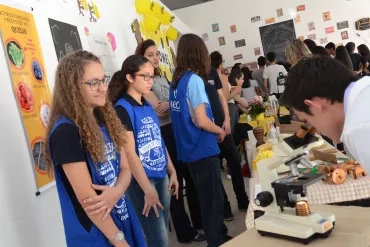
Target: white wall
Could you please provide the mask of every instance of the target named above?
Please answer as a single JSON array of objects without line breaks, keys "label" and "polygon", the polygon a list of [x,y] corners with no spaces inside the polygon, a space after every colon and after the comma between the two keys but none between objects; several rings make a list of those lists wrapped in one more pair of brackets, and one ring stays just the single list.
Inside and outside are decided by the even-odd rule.
[{"label": "white wall", "polygon": [[[216,0],[210,2],[182,9],[176,10],[175,13],[195,32],[199,35],[203,33],[208,33],[209,39],[206,43],[210,52],[217,50],[222,53],[226,61],[226,66],[233,65],[236,61],[233,60],[233,55],[242,54],[244,58],[236,62],[250,62],[254,61],[259,57],[254,55],[254,47],[261,47],[261,51],[263,55],[263,51],[259,31],[259,27],[265,25],[264,20],[274,16],[277,22],[292,19],[296,13],[296,7],[302,4],[306,4],[306,11],[299,12],[301,19],[301,23],[295,24],[297,37],[303,36],[307,39],[307,34],[316,33],[317,37],[316,43],[320,43],[319,39],[327,36],[329,41],[336,43],[345,43],[352,41],[358,45],[365,42],[361,38],[357,37],[355,33],[360,33],[365,39],[370,41],[370,31],[365,31],[359,32],[354,29],[355,21],[361,18],[370,17],[370,1],[366,0],[309,0],[304,1],[288,0],[279,1],[273,0],[256,1],[242,0]],[[342,41],[340,32],[345,30],[337,31],[336,22],[349,21],[349,39]],[[234,41],[239,39],[246,39],[246,47],[235,48]],[[323,22],[322,13],[330,10],[332,19],[331,21]],[[314,21],[316,25],[316,31],[308,31],[307,22]],[[336,31],[332,34],[325,35],[325,27],[334,26]],[[220,28],[220,32],[212,32],[212,23],[219,23]],[[226,40],[226,46],[219,46],[218,38],[224,36]],[[284,16],[278,19],[276,9],[283,8]],[[251,23],[251,17],[261,16],[261,22]],[[230,28],[234,23],[237,28],[237,33],[231,33]]]},{"label": "white wall", "polygon": [[[60,209],[55,186],[37,197],[35,196],[36,188],[32,166],[25,135],[10,81],[10,76],[7,69],[2,74],[2,83],[0,93],[0,114],[1,118],[0,125],[1,134],[0,139],[0,225],[0,246],[17,247],[66,247]],[[94,1],[99,8],[101,19],[96,23],[90,23],[87,17],[79,17],[76,0],[43,0],[39,2],[35,0],[15,0],[16,2],[0,0],[0,4],[4,4],[25,9],[32,6],[43,54],[49,83],[52,89],[57,60],[48,23],[48,17],[78,26],[83,47],[87,49],[88,43],[83,29],[85,25],[93,32],[105,34],[109,31],[115,34],[117,45],[116,56],[118,68],[127,56],[133,53],[136,47],[136,40],[131,31],[130,24],[137,16],[132,0],[98,0]],[[191,32],[189,28],[177,17],[172,25],[183,33]],[[3,47],[0,47],[0,68],[8,68]]]}]

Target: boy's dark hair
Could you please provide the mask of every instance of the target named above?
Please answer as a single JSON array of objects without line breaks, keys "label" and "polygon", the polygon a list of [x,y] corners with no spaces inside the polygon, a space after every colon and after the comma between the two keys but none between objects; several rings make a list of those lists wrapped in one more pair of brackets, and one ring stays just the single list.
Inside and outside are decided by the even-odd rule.
[{"label": "boy's dark hair", "polygon": [[252,80],[252,71],[247,67],[243,67],[241,70],[244,76],[244,81],[242,85],[242,88],[248,88],[252,85],[251,84],[250,80]]},{"label": "boy's dark hair", "polygon": [[292,68],[286,80],[285,90],[280,100],[280,103],[285,106],[290,107],[302,112],[312,115],[308,107],[304,102],[305,99],[311,100],[316,97],[324,98],[332,102],[343,102],[344,94],[346,89],[350,83],[358,80],[349,69],[344,66],[341,62],[326,56],[316,56],[311,58],[305,58]]},{"label": "boy's dark hair", "polygon": [[258,66],[261,67],[266,66],[266,58],[262,56],[260,56],[257,60]]},{"label": "boy's dark hair", "polygon": [[353,53],[354,53],[356,47],[354,42],[348,42],[345,47],[346,47],[347,50],[350,55]]},{"label": "boy's dark hair", "polygon": [[276,59],[276,54],[274,52],[271,52],[267,53],[267,59],[270,63],[275,61]]},{"label": "boy's dark hair", "polygon": [[215,51],[210,54],[211,66],[216,69],[223,63],[223,58],[221,53],[217,51]]},{"label": "boy's dark hair", "polygon": [[336,50],[336,47],[334,43],[332,42],[328,43],[325,47],[325,49],[332,50],[330,49]]}]

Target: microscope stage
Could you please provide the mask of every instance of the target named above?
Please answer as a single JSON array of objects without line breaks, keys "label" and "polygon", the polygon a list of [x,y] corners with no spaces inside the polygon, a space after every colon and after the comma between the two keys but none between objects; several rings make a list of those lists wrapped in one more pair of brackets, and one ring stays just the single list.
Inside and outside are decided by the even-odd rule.
[{"label": "microscope stage", "polygon": [[326,237],[332,232],[335,222],[335,218],[334,214],[321,212],[319,213],[315,212],[311,212],[308,216],[297,216],[294,209],[287,208],[285,211],[278,213],[265,212],[265,214],[255,220],[255,226],[258,232],[262,236],[271,236],[275,237],[288,239],[301,242],[307,244],[314,238],[318,236]]}]

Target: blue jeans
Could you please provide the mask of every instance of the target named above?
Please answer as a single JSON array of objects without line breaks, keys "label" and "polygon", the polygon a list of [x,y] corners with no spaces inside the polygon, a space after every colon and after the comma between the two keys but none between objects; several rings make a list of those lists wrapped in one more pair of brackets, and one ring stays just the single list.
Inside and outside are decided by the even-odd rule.
[{"label": "blue jeans", "polygon": [[162,179],[148,179],[157,193],[160,201],[164,208],[164,211],[158,208],[159,216],[157,218],[152,208],[147,218],[144,214],[141,214],[145,204],[144,197],[145,196],[143,191],[135,179],[133,178],[129,187],[126,192],[126,195],[130,201],[140,222],[142,228],[147,242],[148,247],[168,247],[168,232],[169,216],[170,200],[171,196],[168,190],[169,180],[167,175]]}]

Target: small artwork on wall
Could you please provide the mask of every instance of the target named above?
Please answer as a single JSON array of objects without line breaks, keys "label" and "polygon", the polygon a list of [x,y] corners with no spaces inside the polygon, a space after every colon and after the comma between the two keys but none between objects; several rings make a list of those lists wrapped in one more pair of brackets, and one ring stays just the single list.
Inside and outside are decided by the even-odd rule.
[{"label": "small artwork on wall", "polygon": [[252,23],[261,21],[261,17],[259,16],[254,16],[256,17],[252,17],[251,20]]},{"label": "small artwork on wall", "polygon": [[236,25],[231,25],[230,27],[231,33],[233,33],[237,32]]},{"label": "small artwork on wall", "polygon": [[315,27],[315,23],[312,21],[307,23],[308,26],[308,30],[311,31],[315,30],[316,28]]},{"label": "small artwork on wall", "polygon": [[236,48],[246,46],[246,42],[245,39],[240,39],[242,40],[236,40],[235,42],[235,46]]},{"label": "small artwork on wall", "polygon": [[302,41],[306,40],[305,39],[305,37],[303,36],[299,36],[298,39]]},{"label": "small artwork on wall", "polygon": [[328,12],[325,12],[321,15],[323,15],[323,20],[325,21],[327,21],[331,20],[331,15],[330,11],[326,11]]},{"label": "small artwork on wall", "polygon": [[258,48],[254,48],[255,57],[256,56],[257,56],[261,55],[261,51],[260,47],[256,47]]},{"label": "small artwork on wall", "polygon": [[217,23],[213,24],[212,25],[212,31],[214,32],[218,32],[219,30],[219,24]]},{"label": "small artwork on wall", "polygon": [[275,18],[269,18],[265,20],[265,24],[268,24],[266,25],[271,24],[275,22]]},{"label": "small artwork on wall", "polygon": [[208,41],[209,39],[209,38],[207,33],[203,33],[202,35],[202,39],[205,41]]},{"label": "small artwork on wall", "polygon": [[277,9],[277,16],[280,17],[284,16],[283,11],[283,9],[281,8],[279,9]]},{"label": "small artwork on wall", "polygon": [[307,37],[307,38],[312,40],[316,40],[316,34],[309,34]]},{"label": "small artwork on wall", "polygon": [[233,56],[234,60],[239,60],[243,58],[243,55],[242,54],[238,54]]},{"label": "small artwork on wall", "polygon": [[220,37],[218,39],[220,47],[221,46],[226,45],[225,37]]},{"label": "small artwork on wall", "polygon": [[299,14],[298,13],[294,19],[294,22],[297,24],[301,22],[301,18]]},{"label": "small artwork on wall", "polygon": [[337,29],[339,30],[344,29],[349,27],[349,25],[348,21],[341,21],[343,22],[338,22],[337,25]]},{"label": "small artwork on wall", "polygon": [[342,40],[345,40],[349,38],[348,33],[348,31],[343,31],[342,33],[341,31],[341,36]]},{"label": "small artwork on wall", "polygon": [[297,12],[301,11],[305,11],[305,5],[301,5],[297,6]]},{"label": "small artwork on wall", "polygon": [[320,44],[323,44],[321,45],[328,43],[328,38],[326,37],[324,38],[320,38]]},{"label": "small artwork on wall", "polygon": [[334,33],[335,29],[334,30],[334,26],[329,27],[325,28],[325,33],[328,34]]}]

